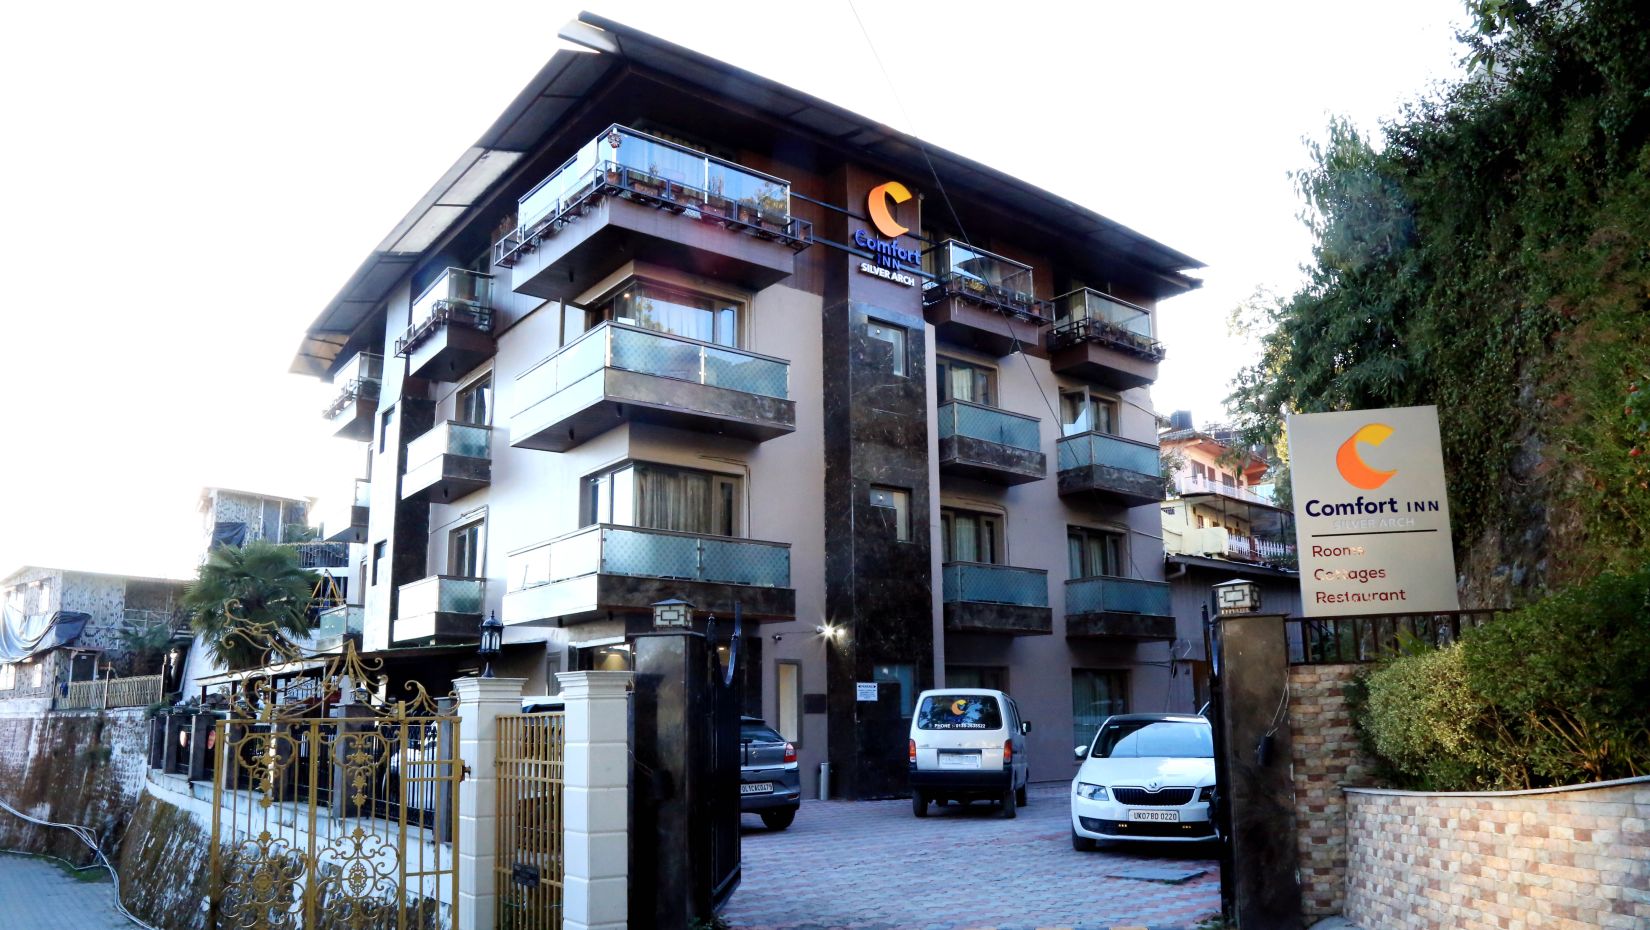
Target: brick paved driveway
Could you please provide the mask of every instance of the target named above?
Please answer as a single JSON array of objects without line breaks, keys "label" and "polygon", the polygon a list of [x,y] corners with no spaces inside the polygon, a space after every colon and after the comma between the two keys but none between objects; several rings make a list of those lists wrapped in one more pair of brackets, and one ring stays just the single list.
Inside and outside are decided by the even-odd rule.
[{"label": "brick paved driveway", "polygon": [[[805,802],[793,826],[782,833],[767,833],[753,815],[744,817],[743,881],[723,915],[740,930],[947,930],[1061,928],[1084,930],[1119,927],[1190,928],[1219,909],[1218,870],[1209,850],[1198,845],[1113,848],[1093,853],[1077,853],[1070,846],[1068,786],[1033,786],[1030,801],[1015,820],[1001,820],[994,805],[932,807],[926,820],[913,818],[909,801],[853,802]],[[1204,875],[1179,885],[1106,877],[1107,873],[1129,868],[1206,870]]]}]

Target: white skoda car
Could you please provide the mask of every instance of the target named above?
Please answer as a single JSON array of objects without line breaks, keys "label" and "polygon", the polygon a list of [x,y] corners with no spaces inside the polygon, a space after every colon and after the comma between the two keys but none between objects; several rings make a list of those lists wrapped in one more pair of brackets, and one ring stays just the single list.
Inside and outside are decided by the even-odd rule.
[{"label": "white skoda car", "polygon": [[1079,851],[1093,850],[1100,841],[1144,840],[1178,842],[1208,841],[1216,837],[1210,811],[1215,779],[1211,726],[1205,718],[1187,715],[1155,714],[1130,714],[1108,717],[1090,746],[1077,746],[1075,751],[1082,764],[1072,784],[1071,807],[1072,844]]}]

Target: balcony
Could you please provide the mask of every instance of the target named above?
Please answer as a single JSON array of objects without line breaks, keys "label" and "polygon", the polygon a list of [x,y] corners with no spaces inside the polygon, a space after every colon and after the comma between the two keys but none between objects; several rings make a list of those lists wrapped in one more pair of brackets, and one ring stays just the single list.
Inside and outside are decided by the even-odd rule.
[{"label": "balcony", "polygon": [[1151,312],[1122,300],[1087,289],[1078,289],[1055,299],[1054,325],[1046,337],[1052,366],[1057,373],[1078,377],[1120,390],[1149,385],[1157,379],[1158,365],[1166,355],[1165,347],[1153,337]]},{"label": "balcony", "polygon": [[436,575],[400,586],[399,591],[398,616],[394,624],[394,642],[401,643],[415,641],[432,643],[475,642],[485,603],[485,579]]},{"label": "balcony", "polygon": [[1039,329],[1048,323],[1048,303],[1033,296],[1031,267],[953,240],[946,240],[924,252],[924,267],[931,269],[935,277],[923,286],[924,316],[935,327],[938,338],[1001,356],[1021,348],[1035,355],[1043,355]]},{"label": "balcony", "polygon": [[758,291],[793,274],[796,253],[812,242],[808,223],[790,215],[790,183],[615,124],[590,142],[518,202],[518,228],[493,247],[494,264],[511,269],[511,287],[517,292],[560,301],[571,300],[632,259],[657,262]]},{"label": "balcony", "polygon": [[1067,636],[1073,638],[1103,637],[1136,640],[1174,640],[1175,622],[1170,603],[1170,586],[1166,583],[1119,577],[1099,576],[1068,580],[1065,584],[1065,611]]},{"label": "balcony", "polygon": [[611,322],[600,325],[518,377],[515,394],[526,404],[511,420],[511,446],[563,452],[623,423],[651,423],[700,432],[727,435],[759,442],[794,432],[795,403],[788,399],[789,363],[783,360]]},{"label": "balcony", "polygon": [[1057,443],[1058,490],[1061,495],[1082,495],[1125,506],[1140,506],[1164,501],[1164,488],[1158,446],[1105,433],[1084,432],[1061,438]]},{"label": "balcony", "polygon": [[336,543],[365,543],[368,527],[370,500],[370,480],[355,478],[349,499],[330,502],[321,519],[323,540]]},{"label": "balcony", "polygon": [[395,356],[407,358],[411,377],[444,382],[454,381],[495,354],[495,342],[492,332],[492,276],[450,267],[412,303],[411,318],[415,322],[395,343]]},{"label": "balcony", "polygon": [[1174,484],[1176,492],[1183,498],[1205,495],[1216,495],[1247,503],[1281,510],[1275,502],[1249,488],[1212,480],[1206,476],[1192,474],[1175,477]]},{"label": "balcony", "polygon": [[401,497],[405,500],[426,500],[432,503],[445,503],[462,497],[488,485],[491,477],[490,444],[491,430],[487,427],[446,421],[412,440],[407,446],[406,470],[403,476]]},{"label": "balcony", "polygon": [[341,646],[346,636],[360,637],[364,628],[364,608],[359,605],[342,605],[320,611],[318,625],[313,632],[311,642],[312,648],[317,651],[325,651],[335,649]]},{"label": "balcony", "polygon": [[382,355],[360,351],[334,373],[332,384],[337,393],[334,400],[323,412],[324,417],[332,422],[334,437],[370,442],[373,435],[382,377]]},{"label": "balcony", "polygon": [[349,548],[347,544],[323,541],[311,541],[295,543],[281,543],[281,547],[292,551],[297,554],[301,567],[312,570],[333,569],[341,569],[349,567]]},{"label": "balcony", "polygon": [[1295,544],[1262,537],[1228,533],[1226,538],[1224,554],[1229,559],[1292,569],[1298,564]]},{"label": "balcony", "polygon": [[973,562],[950,562],[942,565],[943,611],[945,630],[955,632],[969,632],[1016,636],[1021,635],[1044,635],[1052,633],[1052,615],[1048,600],[1047,571]]},{"label": "balcony", "polygon": [[1018,485],[1046,477],[1046,456],[1040,450],[1039,419],[965,401],[950,401],[939,406],[939,468],[943,474],[976,479],[1004,485]]},{"label": "balcony", "polygon": [[508,561],[508,591],[504,597],[502,618],[506,624],[553,622],[560,627],[595,620],[610,612],[649,613],[654,602],[674,597],[692,602],[699,609],[730,619],[736,601],[747,619],[795,619],[795,595],[790,578],[789,544],[604,524],[597,524],[510,554]]}]

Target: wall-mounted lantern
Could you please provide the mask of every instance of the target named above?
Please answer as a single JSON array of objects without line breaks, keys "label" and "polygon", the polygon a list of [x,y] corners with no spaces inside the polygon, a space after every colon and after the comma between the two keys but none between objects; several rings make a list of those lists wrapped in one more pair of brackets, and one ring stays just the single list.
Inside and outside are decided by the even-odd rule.
[{"label": "wall-mounted lantern", "polygon": [[1213,586],[1218,612],[1222,616],[1256,613],[1261,607],[1260,587],[1252,581],[1241,579],[1233,579]]},{"label": "wall-mounted lantern", "polygon": [[655,630],[678,628],[689,628],[694,605],[686,601],[673,598],[652,604]]}]

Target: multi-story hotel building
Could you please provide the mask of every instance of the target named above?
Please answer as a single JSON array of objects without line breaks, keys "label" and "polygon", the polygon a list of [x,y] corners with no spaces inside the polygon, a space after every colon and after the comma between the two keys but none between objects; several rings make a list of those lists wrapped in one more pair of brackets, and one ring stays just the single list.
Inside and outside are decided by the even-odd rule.
[{"label": "multi-story hotel building", "polygon": [[903,791],[906,728],[916,692],[935,685],[1005,687],[1030,719],[1033,778],[1069,778],[1073,747],[1110,711],[1163,709],[1174,628],[1163,571],[1157,419],[1147,394],[1164,351],[1154,335],[1157,302],[1195,288],[1195,260],[1065,199],[784,86],[589,14],[563,33],[590,51],[559,51],[482,137],[403,218],[311,325],[293,370],[334,380],[336,434],[370,444],[370,464],[337,537],[361,541],[362,640],[397,672],[433,680],[473,667],[477,625],[490,613],[507,624],[503,668],[542,694],[561,669],[623,667],[628,637],[652,628],[651,604],[680,597],[725,634],[739,604],[747,704],[797,743],[810,791],[816,762],[832,762],[835,795],[860,798]]}]

